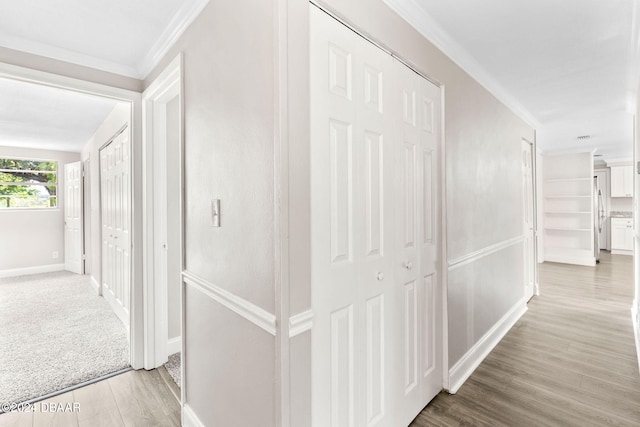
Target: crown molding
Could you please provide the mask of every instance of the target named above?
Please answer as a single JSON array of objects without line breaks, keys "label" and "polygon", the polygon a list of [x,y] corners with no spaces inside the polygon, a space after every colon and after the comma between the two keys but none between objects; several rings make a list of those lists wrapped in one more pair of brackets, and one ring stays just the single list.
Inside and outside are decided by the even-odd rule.
[{"label": "crown molding", "polygon": [[129,77],[138,78],[138,73],[135,67],[110,61],[51,45],[13,36],[6,34],[0,33],[0,45],[9,49],[20,51],[40,56],[74,64],[117,74]]},{"label": "crown molding", "polygon": [[512,95],[503,87],[460,45],[420,6],[416,0],[383,0],[387,5],[441,51],[479,83],[501,102],[532,127],[541,128],[539,121]]},{"label": "crown molding", "polygon": [[145,56],[136,64],[125,64],[111,61],[48,44],[0,33],[0,46],[15,50],[91,68],[141,80],[148,75],[196,18],[208,3],[210,0],[195,0],[191,2],[185,2],[177,12]]},{"label": "crown molding", "polygon": [[196,0],[196,1],[185,3],[181,9],[176,13],[170,22],[154,44],[137,66],[137,70],[138,78],[144,79],[159,63],[173,45],[177,42],[180,37],[207,5],[210,0]]}]

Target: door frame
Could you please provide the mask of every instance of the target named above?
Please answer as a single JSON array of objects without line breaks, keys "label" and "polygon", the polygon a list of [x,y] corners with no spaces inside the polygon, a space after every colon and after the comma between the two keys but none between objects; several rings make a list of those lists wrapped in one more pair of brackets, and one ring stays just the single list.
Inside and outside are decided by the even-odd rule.
[{"label": "door frame", "polygon": [[532,182],[531,186],[532,194],[532,201],[531,212],[532,216],[533,226],[532,244],[533,248],[532,252],[533,262],[533,272],[532,270],[533,278],[533,293],[532,297],[540,295],[538,276],[538,241],[537,204],[537,178],[536,151],[535,134],[534,136],[534,142],[530,141],[526,138],[522,138],[522,142],[530,145],[530,159],[532,170]]},{"label": "door frame", "polygon": [[[143,190],[143,214],[146,220],[143,245],[145,256],[145,265],[143,285],[144,291],[144,328],[145,334],[144,369],[154,369],[167,361],[168,312],[167,303],[168,302],[167,287],[161,285],[153,278],[166,275],[156,268],[156,262],[167,254],[158,245],[158,237],[166,239],[168,227],[166,212],[157,212],[154,208],[156,203],[166,201],[167,188],[166,182],[153,179],[164,171],[162,165],[167,163],[166,151],[167,145],[165,137],[156,138],[154,134],[154,123],[156,102],[162,104],[162,99],[168,92],[176,90],[179,97],[179,129],[180,141],[178,165],[179,169],[179,221],[180,225],[178,250],[181,255],[180,274],[184,269],[183,232],[183,188],[184,110],[182,72],[182,54],[178,54],[142,94],[142,115],[143,119],[142,138],[145,148],[144,157]],[[181,337],[184,337],[184,312],[181,283],[180,305],[181,309]],[[181,339],[181,353],[185,353],[184,339]],[[161,236],[157,236],[156,230],[159,225],[161,229]],[[180,390],[185,390],[183,373],[183,385]],[[180,368],[184,371],[184,362]],[[166,285],[166,277],[162,284]],[[156,157],[159,152],[160,157]]]},{"label": "door frame", "polygon": [[[130,119],[132,150],[131,155],[132,195],[138,194],[142,187],[142,162],[144,153],[141,141],[141,94],[134,91],[33,69],[0,62],[0,77],[20,81],[68,90],[129,103],[131,107]],[[143,368],[144,345],[143,315],[142,260],[142,201],[140,197],[132,197],[131,214],[132,219],[131,224],[132,239],[131,290],[130,333],[130,364],[135,369]],[[101,253],[91,255],[101,257]]]},{"label": "door frame", "polygon": [[534,130],[534,137],[532,142],[526,138],[522,138],[522,141],[531,145],[531,154],[532,176],[532,195],[533,201],[532,205],[533,233],[533,263],[534,267],[533,272],[533,296],[539,296],[540,292],[538,268],[538,253],[539,249],[538,238],[539,234],[538,223],[538,210],[537,165],[537,151],[536,134]]}]

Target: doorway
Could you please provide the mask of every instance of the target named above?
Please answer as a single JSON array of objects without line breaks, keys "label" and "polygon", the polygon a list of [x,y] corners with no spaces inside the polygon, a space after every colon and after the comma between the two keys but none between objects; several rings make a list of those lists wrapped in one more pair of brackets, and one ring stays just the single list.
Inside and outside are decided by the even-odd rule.
[{"label": "doorway", "polygon": [[537,261],[536,250],[535,227],[535,204],[534,169],[535,154],[532,143],[523,139],[522,144],[523,202],[524,266],[525,300],[530,300],[536,292],[536,279]]},{"label": "doorway", "polygon": [[[129,130],[130,140],[141,140],[140,115],[141,111],[140,94],[136,92],[49,73],[8,64],[0,63],[0,77],[11,81],[27,83],[50,90],[55,89],[67,93],[79,94],[110,101],[122,106],[119,113],[125,122],[130,124]],[[128,338],[130,346],[130,363],[135,368],[141,368],[143,364],[144,343],[143,338],[142,279],[142,197],[131,197],[130,207],[131,217],[129,221],[132,249],[130,255],[131,272],[130,276],[131,290],[128,296],[131,308],[129,315],[130,332]],[[94,154],[82,159],[90,167],[85,169],[85,178],[90,187],[85,186],[85,194],[89,194],[85,204],[85,210],[91,210],[86,217],[99,224],[101,214],[99,200],[100,190],[98,149]],[[142,144],[132,144],[130,159],[132,173],[130,177],[131,188],[141,189],[142,151]],[[84,254],[90,254],[93,259],[101,260],[99,232],[83,240],[93,245]],[[101,283],[101,269],[98,261],[97,266],[86,263],[85,271],[90,273],[92,286],[99,291]],[[91,226],[85,222],[84,231],[88,230]],[[106,136],[99,145],[104,144]],[[87,178],[87,173],[91,175],[91,179]]]}]

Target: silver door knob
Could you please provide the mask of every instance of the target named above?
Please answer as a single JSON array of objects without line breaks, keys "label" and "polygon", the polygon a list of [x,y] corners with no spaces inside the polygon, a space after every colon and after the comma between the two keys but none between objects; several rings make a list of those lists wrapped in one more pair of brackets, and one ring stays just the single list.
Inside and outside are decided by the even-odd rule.
[{"label": "silver door knob", "polygon": [[406,261],[408,262],[405,262],[404,266],[407,270],[411,270],[413,267],[413,263],[410,261]]},{"label": "silver door knob", "polygon": [[382,272],[378,272],[376,277],[378,281],[382,281],[384,278],[384,273]]}]

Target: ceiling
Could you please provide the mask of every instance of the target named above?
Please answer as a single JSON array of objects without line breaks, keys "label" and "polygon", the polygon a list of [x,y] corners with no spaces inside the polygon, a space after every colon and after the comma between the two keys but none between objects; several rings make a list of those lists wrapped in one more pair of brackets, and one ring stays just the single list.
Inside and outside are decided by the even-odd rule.
[{"label": "ceiling", "polygon": [[80,152],[82,148],[113,109],[118,101],[62,89],[0,77],[0,146],[6,146],[76,152]]},{"label": "ceiling", "polygon": [[140,79],[146,76],[204,7],[209,0],[111,0],[107,1],[91,0],[21,0],[3,2],[0,18],[0,46],[36,54]]},{"label": "ceiling", "polygon": [[[13,2],[3,2],[0,18],[0,46],[90,67],[138,79],[144,79],[166,52],[204,7],[209,0],[112,0],[108,1],[88,0],[21,0]],[[78,152],[93,134],[115,106],[116,101],[46,86],[0,78],[0,146],[12,146]]]},{"label": "ceiling", "polygon": [[[636,0],[518,0],[458,0],[452,1],[430,0],[385,0],[392,8],[507,105],[537,129],[537,145],[542,152],[573,152],[594,150],[605,159],[632,158],[633,122],[640,71],[640,3]],[[589,139],[578,141],[577,136],[590,135]]]}]

